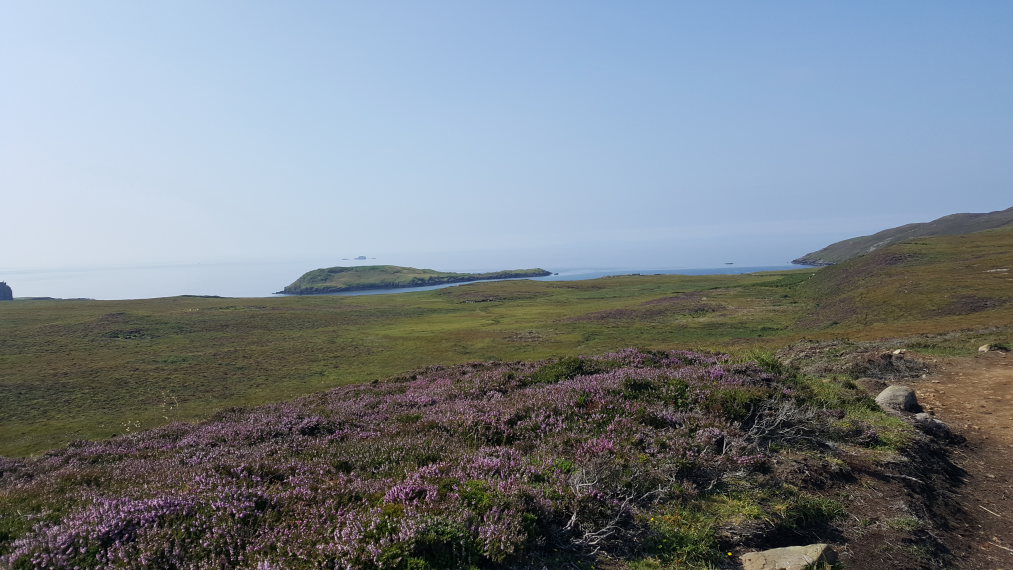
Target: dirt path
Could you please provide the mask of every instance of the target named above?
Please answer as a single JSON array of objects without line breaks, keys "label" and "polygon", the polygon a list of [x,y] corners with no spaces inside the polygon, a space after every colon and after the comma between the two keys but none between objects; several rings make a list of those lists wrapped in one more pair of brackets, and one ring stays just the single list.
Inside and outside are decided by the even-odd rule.
[{"label": "dirt path", "polygon": [[940,359],[935,363],[934,372],[916,386],[920,403],[968,440],[966,445],[954,448],[953,461],[968,473],[967,482],[960,490],[961,502],[967,515],[947,542],[961,561],[960,568],[968,570],[1013,570],[1013,354],[990,352],[967,358]]}]

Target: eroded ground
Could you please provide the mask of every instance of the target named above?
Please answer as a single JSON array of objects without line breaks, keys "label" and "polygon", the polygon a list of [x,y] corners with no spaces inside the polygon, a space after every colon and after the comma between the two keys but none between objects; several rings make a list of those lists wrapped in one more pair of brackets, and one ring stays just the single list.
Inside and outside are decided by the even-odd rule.
[{"label": "eroded ground", "polygon": [[991,352],[968,358],[938,359],[933,368],[933,372],[916,386],[921,404],[968,439],[966,444],[953,449],[953,461],[966,471],[966,483],[958,492],[965,516],[956,522],[948,542],[959,560],[960,568],[978,570],[1013,569],[1013,357],[1003,353]]}]

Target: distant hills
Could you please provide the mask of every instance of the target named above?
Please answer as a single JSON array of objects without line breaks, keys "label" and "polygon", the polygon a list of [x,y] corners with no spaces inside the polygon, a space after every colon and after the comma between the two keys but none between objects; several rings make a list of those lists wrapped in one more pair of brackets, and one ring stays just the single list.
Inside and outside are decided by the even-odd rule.
[{"label": "distant hills", "polygon": [[1013,224],[1013,207],[1004,210],[985,213],[961,213],[945,216],[927,223],[913,223],[881,231],[871,235],[852,238],[835,243],[817,251],[809,253],[792,261],[795,264],[822,266],[831,265],[910,239],[924,237],[967,234],[1005,226]]},{"label": "distant hills", "polygon": [[307,272],[294,282],[283,289],[278,294],[301,295],[321,294],[378,289],[420,287],[473,281],[538,277],[552,274],[542,268],[509,270],[486,273],[458,273],[389,265],[366,266],[320,268]]}]

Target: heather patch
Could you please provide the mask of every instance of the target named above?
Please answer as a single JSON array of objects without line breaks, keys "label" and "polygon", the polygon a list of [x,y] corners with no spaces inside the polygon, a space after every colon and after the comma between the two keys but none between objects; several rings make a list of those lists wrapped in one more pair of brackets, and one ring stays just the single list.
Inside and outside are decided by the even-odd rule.
[{"label": "heather patch", "polygon": [[868,421],[876,413],[859,401],[866,396],[843,385],[812,384],[770,364],[734,362],[719,353],[625,351],[540,363],[475,363],[452,367],[432,367],[386,381],[340,388],[283,404],[224,411],[196,426],[179,423],[98,442],[80,442],[37,458],[0,461],[0,565],[15,568],[412,568],[588,567],[600,560],[621,566],[644,559],[676,567],[720,565],[729,551],[793,533],[814,535],[841,513],[840,505],[805,490],[811,482],[786,451],[805,450],[806,461],[830,461],[837,443],[874,448],[881,445]]}]

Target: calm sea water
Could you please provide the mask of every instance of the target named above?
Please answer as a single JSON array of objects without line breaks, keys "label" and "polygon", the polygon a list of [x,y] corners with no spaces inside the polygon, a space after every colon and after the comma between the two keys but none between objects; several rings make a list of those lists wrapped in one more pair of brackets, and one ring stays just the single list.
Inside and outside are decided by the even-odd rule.
[{"label": "calm sea water", "polygon": [[[37,297],[111,299],[135,299],[165,297],[181,295],[212,295],[248,298],[271,296],[306,271],[315,267],[304,262],[275,262],[271,263],[204,264],[131,267],[0,270],[0,280],[10,284],[16,297]],[[574,268],[546,268],[556,274],[536,279],[547,281],[592,279],[607,276],[633,274],[686,274],[690,275],[747,273],[798,268],[790,265],[768,266],[722,265],[708,268],[652,268],[648,267]],[[344,293],[340,295],[387,294],[436,289],[455,285],[442,285],[421,288],[378,290]],[[467,268],[453,268],[457,271],[473,271]]]}]

